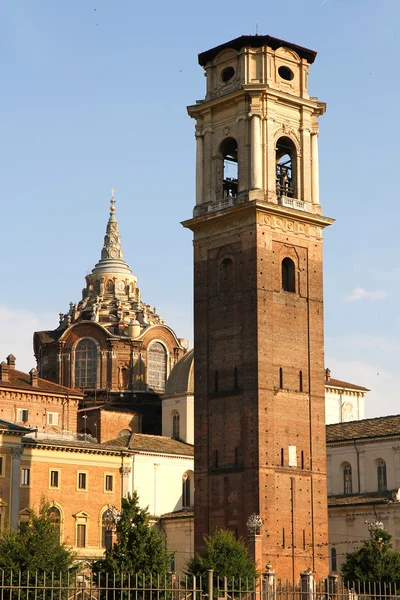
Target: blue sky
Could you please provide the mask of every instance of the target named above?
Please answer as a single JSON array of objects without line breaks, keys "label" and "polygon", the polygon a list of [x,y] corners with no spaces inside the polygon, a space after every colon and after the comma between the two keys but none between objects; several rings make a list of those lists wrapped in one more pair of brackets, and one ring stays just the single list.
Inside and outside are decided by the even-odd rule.
[{"label": "blue sky", "polygon": [[329,105],[320,122],[321,201],[326,215],[336,218],[336,224],[325,232],[325,292],[326,362],[334,376],[370,387],[367,416],[398,413],[400,318],[397,308],[400,285],[398,220],[400,216],[399,163],[399,40],[400,3],[396,0],[299,0],[238,2],[182,1],[138,3],[133,0],[34,0],[4,0],[0,7],[0,31],[2,90],[0,98],[1,227],[2,280],[0,290],[0,346],[2,358],[13,351],[19,367],[28,370],[33,364],[31,335],[36,328],[55,328],[59,312],[68,310],[69,301],[79,301],[85,275],[99,259],[107,216],[111,186],[116,189],[117,211],[126,260],[139,279],[143,300],[155,306],[180,337],[192,338],[192,236],[179,223],[190,216],[194,203],[194,126],[184,107],[203,97],[205,82],[196,54],[242,34],[267,33],[319,51],[311,70],[310,91]]}]

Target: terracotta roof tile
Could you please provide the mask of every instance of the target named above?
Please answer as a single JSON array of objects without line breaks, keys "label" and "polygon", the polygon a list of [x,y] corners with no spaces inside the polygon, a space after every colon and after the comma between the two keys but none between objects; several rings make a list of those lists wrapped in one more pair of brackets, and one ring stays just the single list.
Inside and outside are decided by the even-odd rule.
[{"label": "terracotta roof tile", "polygon": [[[328,497],[328,507],[332,507],[350,505],[373,504],[378,504],[387,503],[392,500],[393,491],[388,491],[387,492],[365,493],[360,494],[335,496]],[[397,488],[395,491],[398,492]]]},{"label": "terracotta roof tile", "polygon": [[333,442],[358,439],[384,437],[387,436],[400,435],[400,415],[387,416],[361,420],[326,425],[326,438],[328,443]]},{"label": "terracotta roof tile", "polygon": [[183,509],[184,510],[173,511],[175,512],[166,513],[162,515],[161,516],[162,519],[172,519],[185,518],[189,518],[193,519],[194,517],[194,512],[193,510],[189,510]]},{"label": "terracotta roof tile", "polygon": [[133,433],[129,438],[114,439],[106,444],[108,445],[112,445],[116,447],[125,448],[129,450],[170,454],[188,456],[194,456],[194,446],[174,439],[166,436]]},{"label": "terracotta roof tile", "polygon": [[8,368],[8,381],[0,380],[0,390],[3,388],[15,388],[25,390],[51,393],[56,394],[68,394],[82,397],[85,395],[79,390],[70,388],[48,381],[44,379],[38,378],[37,382],[37,386],[32,386],[29,374],[14,369]]},{"label": "terracotta roof tile", "polygon": [[128,448],[131,450],[137,450],[161,452],[165,453],[192,456],[194,455],[194,446],[165,436],[161,436],[145,434],[132,434],[130,439]]},{"label": "terracotta roof tile", "polygon": [[360,391],[366,391],[364,392],[370,391],[369,389],[362,386],[357,385],[346,382],[330,377],[329,380],[325,379],[325,387],[336,387],[343,388]]}]

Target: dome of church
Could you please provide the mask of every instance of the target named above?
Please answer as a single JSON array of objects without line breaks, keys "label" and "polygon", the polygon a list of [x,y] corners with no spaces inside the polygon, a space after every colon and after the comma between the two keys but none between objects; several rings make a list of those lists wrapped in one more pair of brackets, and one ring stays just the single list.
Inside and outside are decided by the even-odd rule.
[{"label": "dome of church", "polygon": [[165,391],[165,395],[172,395],[194,393],[194,350],[192,349],[185,354],[173,368],[167,381]]}]

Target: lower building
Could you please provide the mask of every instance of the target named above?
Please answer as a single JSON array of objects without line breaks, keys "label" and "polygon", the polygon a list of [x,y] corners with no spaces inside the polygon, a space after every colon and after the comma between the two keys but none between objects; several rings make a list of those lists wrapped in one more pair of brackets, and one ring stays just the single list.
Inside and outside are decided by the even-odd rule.
[{"label": "lower building", "polygon": [[0,528],[4,528],[9,521],[15,529],[21,522],[28,520],[30,508],[38,509],[43,498],[49,503],[51,515],[60,532],[60,538],[78,552],[79,557],[87,559],[101,556],[105,548],[105,533],[107,526],[104,516],[107,509],[113,506],[120,507],[121,498],[124,488],[124,468],[129,459],[119,450],[95,443],[81,441],[38,437],[31,429],[0,420]]},{"label": "lower building", "polygon": [[393,547],[400,552],[400,415],[396,415],[343,423],[332,424],[327,426],[328,508],[330,569],[338,572],[346,554],[357,548],[369,535],[369,529],[377,522],[381,522],[386,530],[393,536]]}]

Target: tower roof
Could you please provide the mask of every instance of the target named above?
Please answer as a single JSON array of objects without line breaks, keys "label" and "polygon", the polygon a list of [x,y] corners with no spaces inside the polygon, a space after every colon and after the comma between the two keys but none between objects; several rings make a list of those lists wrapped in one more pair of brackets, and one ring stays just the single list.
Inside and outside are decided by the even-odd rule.
[{"label": "tower roof", "polygon": [[305,59],[310,64],[312,64],[316,58],[317,52],[277,38],[267,35],[244,35],[211,49],[201,53],[198,56],[198,61],[201,66],[204,66],[223,50],[229,48],[234,49],[238,51],[245,47],[256,48],[267,46],[275,50],[283,46],[290,49],[294,50],[300,57]]},{"label": "tower roof", "polygon": [[110,214],[107,225],[103,248],[101,254],[101,259],[95,266],[92,271],[92,274],[107,273],[118,273],[132,275],[132,271],[123,259],[123,253],[119,231],[118,224],[115,213],[115,208],[114,189],[112,193],[110,209]]}]

